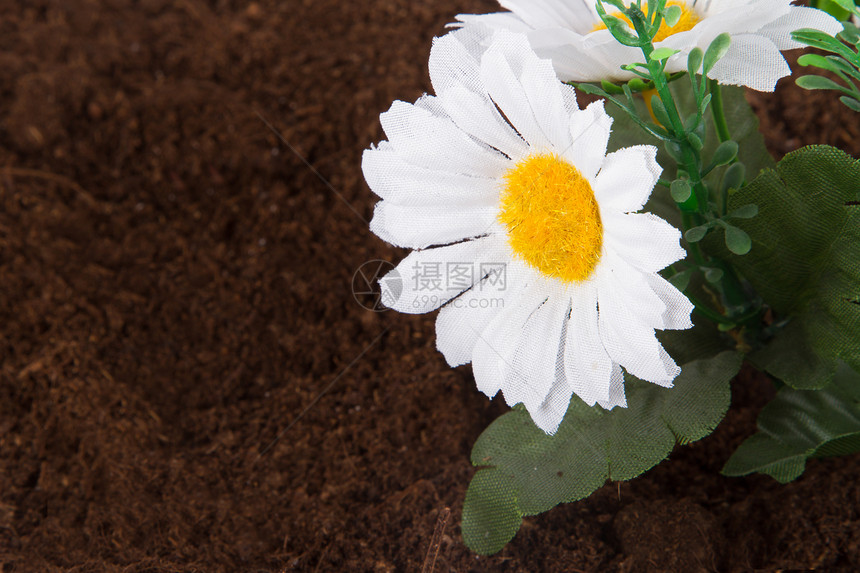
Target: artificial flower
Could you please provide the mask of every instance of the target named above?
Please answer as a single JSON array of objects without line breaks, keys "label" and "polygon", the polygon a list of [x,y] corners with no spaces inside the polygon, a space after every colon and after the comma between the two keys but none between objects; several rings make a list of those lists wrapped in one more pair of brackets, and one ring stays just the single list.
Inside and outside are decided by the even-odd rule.
[{"label": "artificial flower", "polygon": [[485,51],[470,34],[454,33],[434,40],[429,65],[435,96],[425,95],[413,104],[397,101],[380,118],[388,140],[364,152],[362,168],[370,188],[383,199],[376,206],[370,230],[393,245],[415,249],[381,282],[385,304],[404,313],[425,313],[441,307],[436,324],[437,346],[452,367],[471,362],[478,388],[492,398],[501,389],[508,404],[524,404],[538,428],[555,433],[574,393],[590,405],[626,406],[622,369],[639,378],[668,388],[680,370],[655,336],[655,329],[689,329],[692,303],[657,272],[685,256],[678,230],[652,213],[640,213],[661,171],[653,146],[635,146],[606,154],[612,121],[600,101],[580,110],[573,88],[558,81],[550,61],[537,58],[524,35],[501,32]]},{"label": "artificial flower", "polygon": [[[724,32],[730,34],[732,42],[726,54],[708,75],[723,84],[740,85],[761,91],[773,91],[777,80],[792,73],[780,50],[805,47],[790,38],[790,32],[800,28],[813,28],[834,35],[841,30],[841,25],[835,18],[820,10],[792,5],[790,0],[671,0],[666,4],[682,7],[682,17],[674,27],[669,28],[664,22],[655,38],[654,46],[680,50],[667,63],[666,72],[686,71],[687,55],[695,46],[705,50],[718,35]],[[620,44],[609,32],[598,15],[593,0],[499,0],[500,5],[510,11],[481,15],[461,15],[456,18],[465,26],[526,33],[532,47],[539,56],[551,59],[558,75],[563,81],[590,82],[603,80],[626,81],[636,76],[620,67],[643,60],[641,50]],[[607,4],[607,12],[615,14],[614,8]]]}]

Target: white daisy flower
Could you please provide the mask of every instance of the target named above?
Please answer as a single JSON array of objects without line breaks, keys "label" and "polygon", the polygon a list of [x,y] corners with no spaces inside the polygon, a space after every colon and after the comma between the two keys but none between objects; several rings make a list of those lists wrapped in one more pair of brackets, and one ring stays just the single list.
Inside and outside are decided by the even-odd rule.
[{"label": "white daisy flower", "polygon": [[[708,75],[723,84],[741,85],[760,91],[773,91],[777,80],[792,73],[780,51],[805,46],[790,39],[790,32],[800,28],[814,28],[835,36],[842,28],[835,18],[820,10],[792,5],[790,0],[670,0],[666,6],[678,5],[682,10],[682,18],[672,29],[664,23],[656,35],[654,46],[681,50],[667,62],[666,71],[672,73],[686,70],[687,56],[695,46],[705,50],[718,35],[725,32],[731,35],[732,43],[726,54]],[[476,15],[461,15],[456,18],[465,26],[526,33],[532,47],[540,57],[551,59],[558,75],[563,81],[625,81],[637,76],[621,69],[622,65],[642,61],[641,50],[623,45],[613,38],[596,12],[596,0],[499,0],[500,5],[511,12]]]},{"label": "white daisy flower", "polygon": [[484,53],[469,34],[458,32],[434,40],[429,65],[436,96],[425,95],[414,104],[397,101],[380,118],[388,140],[364,152],[362,168],[370,188],[383,199],[376,206],[370,229],[390,244],[415,249],[382,281],[383,299],[391,308],[407,313],[426,313],[442,306],[436,323],[437,346],[452,367],[471,362],[478,388],[492,398],[501,389],[508,404],[523,403],[538,426],[549,434],[557,430],[574,392],[589,405],[626,406],[622,370],[668,388],[680,370],[655,337],[655,329],[689,329],[692,303],[657,272],[684,257],[679,231],[653,214],[640,212],[661,172],[653,146],[636,146],[605,154],[612,121],[599,101],[580,110],[573,88],[558,81],[549,60],[537,59],[524,35],[501,33]]}]

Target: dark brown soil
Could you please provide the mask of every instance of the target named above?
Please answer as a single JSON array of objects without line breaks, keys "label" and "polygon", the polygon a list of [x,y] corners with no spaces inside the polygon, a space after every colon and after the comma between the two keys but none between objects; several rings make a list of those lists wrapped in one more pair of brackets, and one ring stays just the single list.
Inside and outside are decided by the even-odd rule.
[{"label": "dark brown soil", "polygon": [[[364,261],[402,257],[367,231],[374,200],[359,171],[361,150],[382,137],[377,116],[395,99],[413,100],[429,87],[425,66],[431,40],[457,12],[493,10],[491,0],[259,0],[0,0],[0,566],[4,572],[69,571],[420,571],[440,516],[452,510],[441,530],[435,571],[686,571],[806,569],[855,570],[860,566],[860,456],[812,462],[802,479],[784,487],[765,477],[726,479],[717,472],[734,447],[754,429],[755,414],[771,393],[766,382],[744,373],[735,383],[734,406],[718,431],[632,483],[609,484],[591,498],[526,520],[517,538],[497,556],[480,559],[465,549],[458,532],[462,499],[472,472],[468,452],[481,430],[505,408],[476,391],[468,368],[449,369],[434,348],[434,317],[373,313],[356,304],[350,291],[353,273]],[[780,154],[807,143],[830,142],[858,156],[858,118],[836,103],[835,95],[802,93],[786,80],[775,96],[754,96],[773,152]]]}]

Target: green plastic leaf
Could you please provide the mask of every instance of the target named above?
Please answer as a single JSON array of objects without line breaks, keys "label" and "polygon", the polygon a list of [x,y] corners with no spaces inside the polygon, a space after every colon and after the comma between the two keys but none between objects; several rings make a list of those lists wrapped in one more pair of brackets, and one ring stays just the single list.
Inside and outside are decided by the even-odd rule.
[{"label": "green plastic leaf", "polygon": [[688,200],[692,193],[692,188],[687,180],[678,179],[672,182],[670,188],[670,192],[674,201],[678,203],[682,203]]},{"label": "green plastic leaf", "polygon": [[[738,161],[725,170],[730,173],[741,161],[750,173],[758,173],[761,169],[773,167],[775,163],[766,148],[759,128],[759,123],[744,95],[744,89],[733,86],[722,86],[723,105],[728,124],[732,126],[732,138],[739,144]],[[660,140],[646,133],[622,110],[615,106],[607,106],[606,110],[614,119],[609,145],[609,151],[636,145],[655,145],[658,149],[657,161],[663,168],[662,177],[668,180],[678,179],[676,168],[677,162],[670,156],[676,152],[680,158],[680,151],[673,142]],[[657,188],[644,208],[680,228],[682,224],[678,208],[670,193]],[[697,106],[692,87],[688,82],[677,81],[670,84],[678,108],[683,111],[695,111]],[[713,129],[708,129],[704,141],[703,157],[709,157],[720,143]],[[709,187],[715,189],[719,187],[723,174],[715,170],[704,179]],[[648,112],[641,98],[636,98],[637,109],[640,117],[648,117]]]},{"label": "green plastic leaf", "polygon": [[704,54],[700,48],[697,47],[692,50],[688,56],[688,72],[690,76],[694,76],[698,74],[701,69]]},{"label": "green plastic leaf", "polygon": [[663,103],[658,95],[653,95],[650,100],[652,111],[656,120],[663,126],[667,126],[671,125],[670,119]]},{"label": "green plastic leaf", "polygon": [[[727,410],[730,399],[729,383],[740,368],[741,356],[733,351],[724,351],[711,357],[684,361],[681,374],[675,379],[673,388],[667,389],[626,376],[627,408],[616,408],[610,411],[588,406],[576,397],[572,400],[564,420],[555,435],[549,436],[536,427],[525,409],[519,406],[494,421],[479,438],[472,451],[472,463],[480,468],[470,484],[464,507],[464,540],[472,550],[485,554],[496,552],[511,538],[514,504],[519,517],[545,512],[558,504],[586,498],[608,480],[630,480],[665,459],[676,445],[693,442],[711,433]],[[699,335],[687,330],[684,334],[694,346]],[[713,336],[707,335],[703,347],[714,350]],[[680,354],[690,354],[692,345]]]},{"label": "green plastic leaf", "polygon": [[718,61],[727,53],[731,43],[731,36],[727,33],[720,33],[711,43],[708,47],[704,55],[703,64],[703,74],[707,76],[707,75]]},{"label": "green plastic leaf", "polygon": [[741,476],[756,472],[769,475],[782,483],[790,482],[801,475],[809,458],[842,455],[860,451],[860,374],[841,362],[831,385],[821,390],[799,390],[788,387],[781,389],[775,398],[762,409],[757,422],[759,431],[742,443],[724,466],[722,473],[728,476]]},{"label": "green plastic leaf", "polygon": [[841,96],[840,101],[850,109],[856,112],[860,112],[860,102],[856,99],[846,96]]},{"label": "green plastic leaf", "polygon": [[730,251],[736,255],[745,255],[750,251],[752,244],[750,237],[745,231],[729,224],[725,224],[725,244]]},{"label": "green plastic leaf", "polygon": [[604,15],[602,19],[607,28],[614,38],[624,45],[633,47],[637,47],[640,43],[639,39],[631,30],[627,23],[617,17],[610,15]]},{"label": "green plastic leaf", "polygon": [[687,133],[687,139],[690,144],[694,148],[698,151],[700,151],[704,148],[704,143],[700,137],[694,132],[689,132],[691,133]]},{"label": "green plastic leaf", "polygon": [[654,49],[649,56],[650,59],[654,61],[662,61],[667,59],[675,54],[680,52],[680,50],[665,47]]},{"label": "green plastic leaf", "polygon": [[837,39],[823,32],[817,30],[806,28],[793,31],[790,35],[792,39],[799,42],[810,46],[841,55],[844,58],[851,60],[857,55],[849,47],[841,42]]},{"label": "green plastic leaf", "polygon": [[[849,17],[853,8],[853,0],[816,0],[816,4],[815,7],[826,12],[838,20],[842,21]],[[846,9],[845,6],[850,6],[851,7]]]},{"label": "green plastic leaf", "polygon": [[813,75],[806,75],[798,78],[797,77],[796,84],[800,87],[807,90],[832,90],[845,91],[845,88],[841,85],[830,79],[821,76]]},{"label": "green plastic leaf", "polygon": [[688,243],[696,243],[702,240],[706,235],[709,229],[709,226],[705,225],[694,227],[689,229],[685,232],[684,237]]},{"label": "green plastic leaf", "polygon": [[668,278],[668,279],[676,288],[682,292],[686,290],[688,286],[695,269],[691,268],[677,273]]},{"label": "green plastic leaf", "polygon": [[745,180],[746,168],[744,164],[740,162],[735,162],[727,168],[720,186],[722,192],[726,192],[732,189],[736,190],[742,187]]},{"label": "green plastic leaf", "polygon": [[757,204],[749,204],[732,211],[728,214],[728,218],[749,219],[754,217],[758,214],[759,210]]},{"label": "green plastic leaf", "polygon": [[680,19],[682,15],[682,10],[680,6],[675,5],[671,5],[666,8],[663,13],[663,18],[665,22],[668,27],[673,27],[677,24]]},{"label": "green plastic leaf", "polygon": [[860,31],[854,24],[849,21],[845,21],[847,22],[843,22],[843,31],[839,33],[839,37],[845,41],[851,44],[855,45],[860,44]]},{"label": "green plastic leaf", "polygon": [[839,58],[832,56],[827,57],[816,54],[804,54],[797,59],[798,64],[804,66],[813,66],[833,72],[846,72],[851,66]]},{"label": "green plastic leaf", "polygon": [[623,94],[623,90],[620,87],[613,83],[605,80],[601,80],[601,86],[606,93],[611,94],[618,95]]},{"label": "green plastic leaf", "polygon": [[733,221],[751,237],[752,249],[742,258],[728,253],[710,236],[703,245],[704,250],[718,253],[739,270],[785,325],[764,348],[749,356],[755,364],[794,388],[813,389],[825,387],[833,377],[840,359],[860,371],[860,225],[860,163],[840,150],[827,146],[809,146],[786,155],[775,170],[768,169],[729,198],[729,212],[756,203],[760,213],[752,219]]},{"label": "green plastic leaf", "polygon": [[850,13],[854,10],[855,4],[854,0],[828,0],[826,1],[831,2],[837,5],[845,11]]},{"label": "green plastic leaf", "polygon": [[704,268],[704,276],[706,281],[712,284],[717,284],[723,277],[724,273],[722,269],[716,268]]},{"label": "green plastic leaf", "polygon": [[466,493],[462,516],[461,529],[464,541],[471,550],[482,555],[489,555],[497,552],[513,538],[519,529],[522,519],[516,500],[516,492],[509,478],[496,468],[480,469],[474,476]]},{"label": "green plastic leaf", "polygon": [[738,144],[734,141],[730,140],[721,143],[715,151],[712,157],[712,164],[715,166],[720,166],[728,164],[736,159],[738,151]]}]

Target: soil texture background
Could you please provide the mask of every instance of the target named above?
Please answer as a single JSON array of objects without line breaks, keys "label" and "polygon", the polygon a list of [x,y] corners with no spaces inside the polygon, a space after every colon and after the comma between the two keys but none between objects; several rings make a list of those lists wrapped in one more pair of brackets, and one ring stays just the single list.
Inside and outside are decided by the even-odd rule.
[{"label": "soil texture background", "polygon": [[[476,557],[463,545],[458,528],[463,497],[473,471],[468,454],[479,433],[507,407],[477,392],[469,367],[450,369],[435,348],[434,317],[365,311],[352,296],[353,273],[367,260],[397,261],[405,254],[374,237],[366,226],[376,200],[361,178],[361,151],[383,137],[377,116],[395,99],[411,101],[430,89],[426,63],[431,41],[457,13],[497,10],[491,0],[28,0],[0,0],[0,572],[421,571],[436,532],[436,571],[733,571],[795,569],[860,570],[860,456],[812,461],[802,479],[783,487],[767,477],[723,478],[718,471],[735,447],[755,429],[755,416],[772,393],[767,382],[743,372],[733,384],[733,407],[717,431],[631,483],[608,484],[592,497],[525,520],[519,535],[496,557]],[[858,156],[860,121],[830,94],[803,92],[785,79],[775,94],[750,96],[775,157],[809,143],[830,143]]]}]

